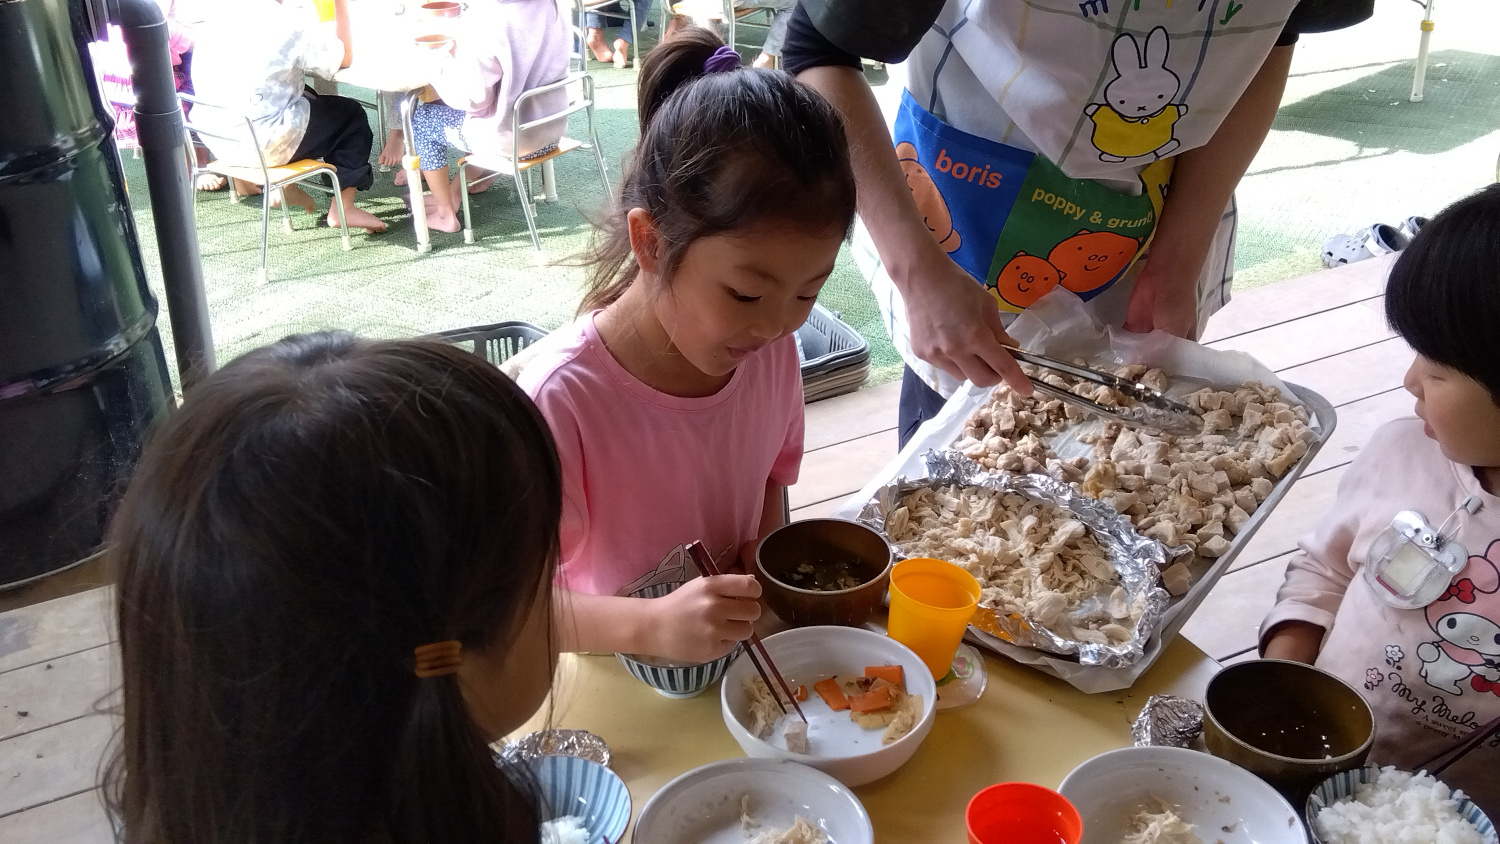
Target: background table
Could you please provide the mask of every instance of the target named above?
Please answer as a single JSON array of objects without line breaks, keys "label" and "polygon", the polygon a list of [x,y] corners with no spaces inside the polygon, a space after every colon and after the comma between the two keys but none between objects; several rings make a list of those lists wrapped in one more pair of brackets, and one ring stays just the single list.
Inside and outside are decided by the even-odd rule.
[{"label": "background table", "polygon": [[[408,5],[410,10],[398,15],[393,13],[394,6],[372,0],[348,4],[353,52],[352,63],[335,74],[335,82],[374,90],[378,92],[401,94],[400,112],[404,138],[403,168],[406,173],[418,253],[430,252],[431,245],[423,197],[422,178],[415,146],[412,118],[417,104],[417,92],[427,87],[433,54],[430,49],[417,46],[414,40],[417,35],[450,31],[452,22],[459,19],[440,19],[420,14],[416,0]],[[376,138],[376,147],[384,144],[385,138]]]},{"label": "background table", "polygon": [[[1088,696],[1059,680],[987,653],[988,686],[977,704],[938,714],[932,732],[907,764],[885,779],[854,789],[873,819],[877,842],[964,841],[964,809],[974,792],[999,781],[1028,781],[1055,788],[1073,767],[1096,754],[1131,744],[1130,725],[1151,694],[1171,693],[1200,698],[1219,665],[1180,636],[1132,689]],[[691,700],[668,700],[630,676],[612,655],[571,655],[563,655],[551,701],[518,735],[546,726],[586,729],[604,738],[613,752],[612,767],[629,786],[633,803],[632,825],[647,800],[667,781],[702,764],[745,755],[723,725],[718,684]]]}]

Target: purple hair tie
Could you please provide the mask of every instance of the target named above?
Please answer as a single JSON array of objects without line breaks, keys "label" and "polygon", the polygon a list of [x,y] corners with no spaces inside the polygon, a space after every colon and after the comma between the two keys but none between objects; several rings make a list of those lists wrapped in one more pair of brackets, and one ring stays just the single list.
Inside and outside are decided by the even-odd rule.
[{"label": "purple hair tie", "polygon": [[731,71],[741,67],[741,59],[736,50],[728,46],[719,46],[703,64],[703,70],[705,74]]}]

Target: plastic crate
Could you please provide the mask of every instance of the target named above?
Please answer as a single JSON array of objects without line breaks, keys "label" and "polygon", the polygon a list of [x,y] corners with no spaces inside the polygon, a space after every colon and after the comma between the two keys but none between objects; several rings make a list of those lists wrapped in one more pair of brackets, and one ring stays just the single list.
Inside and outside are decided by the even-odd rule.
[{"label": "plastic crate", "polygon": [[458,329],[437,333],[432,337],[460,346],[498,366],[530,345],[546,337],[548,332],[540,327],[521,321],[508,321],[489,325]]},{"label": "plastic crate", "polygon": [[843,322],[831,311],[816,303],[806,322],[797,332],[797,342],[803,380],[830,374],[841,369],[868,363],[870,356],[869,344],[858,332]]}]

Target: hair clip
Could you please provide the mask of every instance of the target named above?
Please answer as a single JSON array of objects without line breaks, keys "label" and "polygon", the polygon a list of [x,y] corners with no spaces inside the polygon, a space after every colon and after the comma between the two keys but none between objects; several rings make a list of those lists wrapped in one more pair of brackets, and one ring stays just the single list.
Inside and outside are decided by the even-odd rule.
[{"label": "hair clip", "polygon": [[415,657],[415,674],[420,678],[448,675],[456,672],[462,661],[461,644],[458,640],[449,640],[420,646],[414,649]]},{"label": "hair clip", "polygon": [[706,59],[703,65],[704,74],[732,71],[741,67],[741,59],[737,51],[728,46],[720,46]]}]

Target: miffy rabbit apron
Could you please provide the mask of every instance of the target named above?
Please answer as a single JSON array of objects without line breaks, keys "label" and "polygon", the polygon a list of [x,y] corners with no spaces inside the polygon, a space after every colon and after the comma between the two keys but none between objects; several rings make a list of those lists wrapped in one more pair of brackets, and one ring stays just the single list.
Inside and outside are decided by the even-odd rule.
[{"label": "miffy rabbit apron", "polygon": [[[934,237],[956,263],[986,287],[1007,320],[1058,286],[1077,293],[1106,323],[1122,324],[1131,287],[1170,188],[1173,156],[1207,143],[1268,56],[1298,0],[950,0],[905,64],[906,88],[892,129],[897,155],[915,200]],[[903,305],[864,226],[858,225],[853,252],[879,301],[894,343],[908,365],[941,394],[949,396],[959,383],[912,353]],[[1198,285],[1200,323],[1227,301],[1232,262],[1235,216],[1232,201],[1223,216]]]}]

